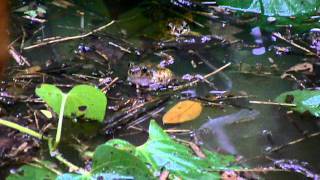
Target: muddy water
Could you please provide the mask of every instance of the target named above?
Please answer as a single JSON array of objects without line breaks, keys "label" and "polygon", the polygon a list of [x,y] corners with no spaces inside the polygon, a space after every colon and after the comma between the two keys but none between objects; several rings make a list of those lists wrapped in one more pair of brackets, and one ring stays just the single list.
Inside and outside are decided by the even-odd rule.
[{"label": "muddy water", "polygon": [[[241,111],[245,107],[253,109],[259,113],[250,121],[232,124],[227,124],[221,127],[223,134],[228,138],[229,144],[233,148],[232,152],[242,156],[246,159],[250,159],[258,156],[262,156],[269,149],[301,137],[303,135],[292,124],[282,111],[278,107],[266,105],[255,105],[243,104],[242,108],[228,107],[223,109],[208,107],[205,108],[201,116],[192,122],[174,126],[175,128],[190,129],[197,129],[211,119],[227,115]],[[216,67],[219,67],[228,62],[232,63],[231,67],[224,71],[224,75],[218,75],[211,79],[217,86],[219,90],[229,90],[235,93],[244,92],[249,95],[255,96],[255,100],[272,100],[280,93],[294,88],[294,84],[290,82],[280,79],[279,75],[268,75],[264,76],[240,73],[237,69],[236,64],[243,62],[253,65],[257,64],[271,65],[267,58],[272,58],[280,69],[284,70],[302,59],[304,56],[296,55],[292,55],[276,56],[273,51],[268,51],[268,46],[275,42],[271,42],[268,34],[262,33],[263,42],[266,47],[266,52],[261,55],[254,55],[253,49],[236,46],[224,47],[217,46],[208,48],[201,46],[194,47],[209,63]],[[67,10],[58,8],[53,6],[49,6],[48,11],[48,18],[49,22],[44,27],[43,33],[33,38],[49,37],[57,35],[64,36],[77,34],[82,31],[86,31],[98,26],[102,25],[111,20],[111,16],[107,8],[112,9],[112,7],[104,8],[100,3],[99,8],[99,12],[95,12],[95,3],[90,3],[85,6],[79,6]],[[141,15],[140,9],[133,6],[126,11],[113,12],[121,21],[110,28],[107,33],[119,35],[119,33],[124,34],[127,40],[138,47],[143,47],[144,41],[142,35],[148,35],[158,31],[157,25]],[[284,149],[277,153],[268,154],[271,158],[278,159],[284,158],[291,159],[296,159],[310,163],[316,170],[320,171],[320,158],[317,153],[320,152],[319,139],[315,138]],[[35,64],[42,64],[48,59],[53,59],[57,61],[68,61],[72,59],[76,48],[79,42],[69,42],[69,43],[47,46],[47,47],[27,52],[28,57]],[[180,49],[172,52],[175,56],[175,63],[170,67],[174,71],[176,75],[181,76],[186,73],[196,73],[205,75],[213,70],[211,67],[204,63],[200,64],[195,69],[192,65],[190,56],[185,49]],[[222,35],[229,38],[231,40],[240,38],[249,44],[255,44],[255,38],[250,33],[250,29],[241,29],[230,26],[222,27],[222,23],[215,23],[208,21],[203,21],[207,26],[211,26],[211,30],[207,33]],[[226,149],[221,149],[221,139],[214,134],[211,134],[201,139],[203,146],[209,149],[214,150],[229,151]],[[298,117],[298,125],[303,129],[310,132],[314,132],[319,129],[315,122],[311,120],[300,120]],[[295,179],[301,179],[302,177],[290,174],[277,172],[266,175],[267,178]],[[203,96],[208,95],[213,88],[203,84],[189,90],[194,90],[198,96]],[[263,158],[258,158],[247,161],[246,163],[253,166],[267,166],[271,162]],[[137,144],[142,144],[146,137],[143,134],[140,139],[129,134],[129,136],[123,136]],[[85,24],[84,29],[80,29],[80,17],[76,9],[80,9],[85,12]],[[101,143],[105,140],[105,136],[98,136],[94,142],[97,144]],[[175,104],[178,98],[173,98],[165,108],[169,108]],[[264,132],[271,134],[272,142],[269,142]],[[158,60],[145,59],[144,62],[151,61],[156,62]],[[242,32],[236,36],[233,34]],[[227,84],[225,80],[231,80]]]}]

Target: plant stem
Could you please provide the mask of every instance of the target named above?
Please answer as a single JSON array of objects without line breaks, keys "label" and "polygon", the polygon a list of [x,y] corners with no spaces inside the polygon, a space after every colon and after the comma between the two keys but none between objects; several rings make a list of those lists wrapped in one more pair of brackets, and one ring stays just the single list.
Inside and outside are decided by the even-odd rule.
[{"label": "plant stem", "polygon": [[39,133],[28,128],[22,126],[16,123],[1,119],[0,120],[0,124],[17,130],[23,133],[25,133],[31,136],[35,137],[39,139],[43,139],[47,140],[48,138],[45,136]]},{"label": "plant stem", "polygon": [[82,172],[86,171],[81,168],[75,165],[64,158],[62,156],[59,152],[53,152],[55,151],[53,145],[52,147],[53,142],[51,141],[54,139],[50,138],[48,140],[48,146],[51,156],[55,158],[62,163],[68,167],[69,167],[70,172],[71,171],[84,171]]},{"label": "plant stem", "polygon": [[[45,163],[37,158],[33,158],[33,161],[37,163],[38,167],[40,164],[40,166],[45,168],[54,173],[58,175],[61,175],[62,173],[54,168],[49,166],[49,165]],[[28,165],[35,166],[37,166],[31,163]]]},{"label": "plant stem", "polygon": [[59,117],[57,130],[56,135],[55,141],[53,147],[53,151],[55,151],[56,150],[61,138],[61,134],[63,121],[63,118],[65,106],[68,95],[69,94],[63,94],[62,99],[61,105],[59,113]]},{"label": "plant stem", "polygon": [[73,172],[76,171],[80,171],[78,170],[85,171],[83,170],[79,167],[70,162],[63,157],[62,156],[59,152],[55,157],[56,159],[60,161],[60,162],[64,164],[68,167],[69,167],[69,171]]}]

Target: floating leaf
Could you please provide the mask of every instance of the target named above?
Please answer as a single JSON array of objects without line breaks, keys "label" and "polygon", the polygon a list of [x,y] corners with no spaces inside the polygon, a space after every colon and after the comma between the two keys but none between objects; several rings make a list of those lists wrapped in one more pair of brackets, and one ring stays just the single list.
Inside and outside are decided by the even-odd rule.
[{"label": "floating leaf", "polygon": [[161,172],[162,169],[168,170],[170,174],[181,179],[220,179],[219,171],[237,168],[237,167],[228,166],[236,160],[233,156],[223,155],[213,152],[207,150],[203,150],[203,151],[207,158],[201,158],[194,155],[194,153],[188,146],[178,143],[170,138],[170,136],[163,131],[157,124],[153,119],[150,124],[149,131],[149,137],[148,141],[144,144],[140,146],[136,147],[126,141],[118,139],[114,139],[105,143],[105,144],[125,151],[130,152],[141,160],[146,164],[149,164],[151,169],[155,172]]},{"label": "floating leaf", "polygon": [[27,180],[31,179],[38,180],[52,180],[56,178],[57,176],[56,174],[49,170],[45,168],[36,166],[29,165],[25,165],[18,169],[17,172],[14,173],[9,175],[6,179],[7,180]]},{"label": "floating leaf", "polygon": [[185,122],[190,121],[196,118],[201,114],[202,110],[202,106],[200,102],[193,101],[189,100],[185,100],[178,103],[169,110],[163,117],[163,122],[166,124],[170,124],[181,123]]},{"label": "floating leaf", "polygon": [[[293,27],[294,30],[302,31],[306,31],[311,28],[320,27],[317,19],[312,20],[309,16],[315,15],[319,9],[320,5],[320,0],[290,0],[286,1],[278,0],[225,0],[217,0],[216,2],[220,5],[245,13],[252,12],[256,13],[260,13],[265,16],[260,16],[256,21],[251,23],[252,26],[259,26],[265,30],[273,31],[280,27],[289,25]],[[275,17],[275,22],[270,23],[268,17]]]},{"label": "floating leaf", "polygon": [[245,0],[247,1],[239,0],[217,0],[218,5],[224,5],[230,8],[235,9],[246,12],[264,13],[263,14],[263,15],[272,16],[294,16],[303,14],[307,14],[316,12],[320,5],[320,1],[316,0],[291,0],[287,1],[279,0]]},{"label": "floating leaf", "polygon": [[65,105],[64,116],[69,117],[74,117],[74,116],[78,117],[82,116],[86,118],[94,120],[103,121],[105,115],[107,100],[105,95],[98,89],[94,87],[87,85],[78,85],[71,89],[67,94],[63,93],[60,89],[53,85],[47,84],[43,84],[38,88],[36,90],[36,94],[44,100],[53,110],[55,112],[59,115],[62,99],[65,96],[67,96],[66,104]]},{"label": "floating leaf", "polygon": [[296,111],[300,113],[309,112],[313,115],[317,117],[320,117],[320,91],[318,90],[294,90],[296,91],[291,91],[280,94],[276,99],[277,102],[286,103],[291,103],[296,104],[296,107],[292,107],[292,110]]}]

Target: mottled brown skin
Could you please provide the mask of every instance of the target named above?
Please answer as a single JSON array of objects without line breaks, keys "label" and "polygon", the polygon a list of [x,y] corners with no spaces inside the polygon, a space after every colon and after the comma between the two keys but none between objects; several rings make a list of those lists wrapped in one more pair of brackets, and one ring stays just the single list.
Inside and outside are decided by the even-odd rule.
[{"label": "mottled brown skin", "polygon": [[145,65],[141,64],[143,65],[133,65],[129,68],[128,75],[128,81],[138,86],[145,87],[156,90],[157,89],[168,86],[172,81],[174,78],[174,76],[171,70],[166,68],[154,67]]}]

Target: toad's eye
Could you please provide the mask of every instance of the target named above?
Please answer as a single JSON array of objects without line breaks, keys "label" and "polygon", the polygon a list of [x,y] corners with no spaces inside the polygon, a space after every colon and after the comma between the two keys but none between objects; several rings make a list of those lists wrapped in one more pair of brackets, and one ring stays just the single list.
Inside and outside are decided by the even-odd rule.
[{"label": "toad's eye", "polygon": [[147,73],[147,68],[145,67],[142,68],[142,73]]}]

